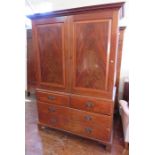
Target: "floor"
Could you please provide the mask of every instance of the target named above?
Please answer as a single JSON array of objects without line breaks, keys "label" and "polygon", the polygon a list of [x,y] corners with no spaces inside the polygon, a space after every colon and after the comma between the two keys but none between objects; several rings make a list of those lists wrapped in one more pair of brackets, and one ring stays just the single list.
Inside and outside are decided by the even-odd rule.
[{"label": "floor", "polygon": [[26,124],[25,125],[25,138],[26,142],[25,143],[26,151],[25,155],[128,155],[129,153],[128,149],[125,149],[123,145],[123,138],[122,131],[121,122],[119,117],[115,118],[114,125],[114,137],[111,152],[106,151],[105,146],[93,141],[82,138],[59,131],[49,129],[39,130],[38,131],[37,124],[37,110],[35,98],[32,96],[28,98],[26,98],[25,111],[26,115],[25,120]]}]

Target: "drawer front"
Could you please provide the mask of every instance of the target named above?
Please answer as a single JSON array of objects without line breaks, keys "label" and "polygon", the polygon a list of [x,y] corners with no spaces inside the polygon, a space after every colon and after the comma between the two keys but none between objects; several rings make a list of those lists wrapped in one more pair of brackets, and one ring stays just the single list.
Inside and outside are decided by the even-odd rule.
[{"label": "drawer front", "polygon": [[50,116],[55,116],[64,117],[64,115],[66,119],[67,117],[68,119],[69,115],[70,108],[65,107],[56,105],[54,104],[45,103],[41,102],[37,102],[38,104],[37,103],[38,109],[38,113],[42,113],[46,114]]},{"label": "drawer front", "polygon": [[108,101],[100,99],[92,98],[83,97],[71,96],[70,106],[73,108],[84,110],[92,112],[104,114],[108,115],[112,115],[113,113],[113,103],[112,101]]},{"label": "drawer front", "polygon": [[44,102],[60,105],[65,106],[69,106],[69,96],[60,94],[51,93],[47,92],[43,92],[37,91],[36,96],[37,96],[37,100],[42,101],[40,102]]},{"label": "drawer front", "polygon": [[87,126],[92,126],[96,128],[106,128],[110,129],[111,128],[112,120],[111,121],[112,117],[104,115],[102,115],[94,113],[84,111],[80,110],[72,109],[71,111],[70,109],[69,115],[70,119],[75,122],[77,122],[77,124],[81,124],[81,123]]},{"label": "drawer front", "polygon": [[68,130],[69,123],[70,123],[68,115],[65,114],[66,112],[63,107],[52,104],[42,103],[44,102],[38,102],[38,106],[39,122],[40,122],[44,124],[46,124],[52,127],[58,128],[66,130]]},{"label": "drawer front", "polygon": [[72,125],[70,129],[72,132],[83,136],[86,137],[97,139],[105,141],[109,141],[110,140],[110,136],[112,124],[112,117],[110,116],[102,115],[89,112],[87,112],[80,110],[75,110],[75,109],[70,111],[70,118],[72,121]]},{"label": "drawer front", "polygon": [[98,127],[93,125],[94,124],[90,125],[86,125],[86,124],[82,122],[80,123],[72,122],[72,125],[70,129],[71,132],[82,136],[85,137],[92,138],[90,139],[95,139],[108,142],[110,141],[111,131],[111,129],[103,127],[103,126],[99,124],[95,124],[99,126]]},{"label": "drawer front", "polygon": [[67,131],[69,130],[70,122],[67,117],[63,117],[58,115],[59,114],[51,114],[53,115],[46,113],[41,113],[43,112],[39,113],[39,122],[40,122],[47,125],[55,128],[62,129]]},{"label": "drawer front", "polygon": [[90,138],[97,139],[105,141],[109,141],[110,140],[110,136],[112,123],[112,117],[110,116],[106,116],[98,114],[90,113],[92,112],[87,112],[66,107],[56,106],[58,105],[47,104],[40,102],[38,102],[39,120],[40,122],[51,126],[52,127],[62,129],[70,132],[76,134],[86,137]]}]

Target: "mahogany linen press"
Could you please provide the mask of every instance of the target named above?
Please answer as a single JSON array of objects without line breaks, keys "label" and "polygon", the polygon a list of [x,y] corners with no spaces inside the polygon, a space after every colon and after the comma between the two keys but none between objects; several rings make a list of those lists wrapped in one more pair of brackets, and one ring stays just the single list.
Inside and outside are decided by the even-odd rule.
[{"label": "mahogany linen press", "polygon": [[36,91],[38,111],[39,121],[38,123],[39,127],[48,127],[77,135],[86,138],[94,140],[107,145],[108,147],[112,142],[113,118],[116,89],[117,57],[119,34],[119,20],[123,14],[123,7],[124,3],[114,3],[112,4],[108,4],[84,7],[65,10],[55,11],[50,13],[29,15],[28,17],[32,20],[32,35],[34,52],[33,57],[33,61],[35,68],[35,74],[37,78],[36,85]]}]

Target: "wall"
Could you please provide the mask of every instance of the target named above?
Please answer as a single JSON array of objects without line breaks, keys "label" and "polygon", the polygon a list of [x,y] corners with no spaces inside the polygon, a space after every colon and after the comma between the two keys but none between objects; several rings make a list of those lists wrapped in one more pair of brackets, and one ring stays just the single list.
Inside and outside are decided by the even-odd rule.
[{"label": "wall", "polygon": [[[112,3],[126,1],[124,0],[48,0],[44,1],[40,0],[30,0],[27,2],[26,0],[26,5],[28,5],[27,9],[26,9],[30,14],[32,13],[44,12],[59,10],[73,8],[85,6],[101,4]],[[29,6],[31,6],[32,9],[33,7],[34,12],[32,12],[32,11]]]},{"label": "wall", "polygon": [[[119,96],[120,100],[122,98],[123,90],[123,84],[125,80],[129,80],[129,53],[130,55],[129,46],[129,30],[130,30],[128,26],[129,24],[129,19],[128,14],[129,16],[129,10],[128,3],[126,0],[125,9],[125,16],[120,22],[120,26],[126,26],[126,27],[124,35],[123,47],[122,58],[121,70],[120,75],[120,79],[119,92]],[[131,34],[131,31],[130,32]]]},{"label": "wall", "polygon": [[93,5],[108,3],[118,2],[121,0],[66,0],[68,1],[64,0],[52,0],[53,8],[55,10],[63,9],[72,8],[84,6]]},{"label": "wall", "polygon": [[128,37],[127,39],[128,35],[128,26],[125,31],[124,38],[123,48],[122,59],[121,70],[120,75],[120,79],[119,92],[119,96],[120,100],[122,98],[123,90],[123,84],[126,79],[128,82],[129,78],[129,58],[128,60],[129,56],[129,52],[131,51],[128,51]]}]

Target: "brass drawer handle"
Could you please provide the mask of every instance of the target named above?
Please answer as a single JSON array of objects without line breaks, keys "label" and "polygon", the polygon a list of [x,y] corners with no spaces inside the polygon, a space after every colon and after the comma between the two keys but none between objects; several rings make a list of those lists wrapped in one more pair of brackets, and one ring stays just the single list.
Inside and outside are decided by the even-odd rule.
[{"label": "brass drawer handle", "polygon": [[53,124],[57,123],[57,119],[55,118],[51,118],[50,123]]},{"label": "brass drawer handle", "polygon": [[56,110],[56,108],[54,107],[49,107],[48,110],[50,112],[55,112]]},{"label": "brass drawer handle", "polygon": [[86,107],[91,108],[94,106],[94,103],[90,101],[87,101],[85,104]]},{"label": "brass drawer handle", "polygon": [[92,128],[88,127],[87,128],[86,126],[85,131],[90,134],[91,132],[92,134]]},{"label": "brass drawer handle", "polygon": [[92,117],[88,115],[87,115],[83,118],[86,118],[84,119],[88,121],[92,120]]},{"label": "brass drawer handle", "polygon": [[56,97],[54,96],[48,96],[48,99],[51,100],[55,100]]}]

